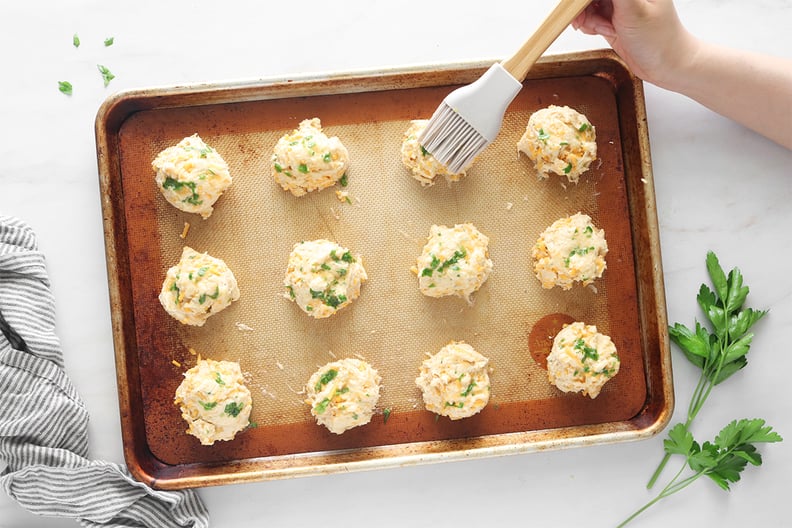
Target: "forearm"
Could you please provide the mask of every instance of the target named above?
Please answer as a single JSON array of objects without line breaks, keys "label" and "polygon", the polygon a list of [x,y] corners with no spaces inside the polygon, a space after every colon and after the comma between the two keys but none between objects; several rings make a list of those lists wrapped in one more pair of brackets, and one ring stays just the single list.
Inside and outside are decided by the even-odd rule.
[{"label": "forearm", "polygon": [[679,69],[673,77],[662,83],[663,87],[684,94],[712,110],[736,121],[786,147],[792,149],[792,60],[731,49],[697,41],[683,68]]}]

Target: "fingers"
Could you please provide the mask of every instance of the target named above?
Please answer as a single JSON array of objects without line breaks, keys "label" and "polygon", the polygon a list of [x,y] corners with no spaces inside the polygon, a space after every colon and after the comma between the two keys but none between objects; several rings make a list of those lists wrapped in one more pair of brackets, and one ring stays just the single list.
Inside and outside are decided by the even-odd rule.
[{"label": "fingers", "polygon": [[612,13],[612,6],[609,2],[606,7],[604,3],[594,2],[576,17],[571,24],[573,28],[589,35],[600,35],[606,38],[615,36],[615,30],[611,22],[609,14]]}]

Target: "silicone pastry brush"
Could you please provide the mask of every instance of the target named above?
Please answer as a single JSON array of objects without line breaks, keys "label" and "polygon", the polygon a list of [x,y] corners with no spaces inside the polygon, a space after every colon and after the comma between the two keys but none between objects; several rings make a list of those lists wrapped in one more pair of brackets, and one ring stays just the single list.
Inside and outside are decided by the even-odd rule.
[{"label": "silicone pastry brush", "polygon": [[461,172],[494,140],[500,130],[506,109],[522,87],[522,82],[530,69],[538,59],[591,0],[561,0],[530,38],[511,57],[493,65],[476,81],[449,94],[434,113],[427,126],[419,138],[419,143],[452,173]]}]

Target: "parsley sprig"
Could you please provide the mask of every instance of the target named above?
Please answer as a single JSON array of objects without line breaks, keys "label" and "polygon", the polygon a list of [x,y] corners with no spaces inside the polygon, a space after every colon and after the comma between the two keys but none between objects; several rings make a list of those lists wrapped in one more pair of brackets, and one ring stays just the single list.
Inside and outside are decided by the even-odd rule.
[{"label": "parsley sprig", "polygon": [[[740,474],[750,462],[754,467],[762,465],[762,458],[755,445],[759,443],[773,443],[782,441],[782,437],[761,419],[743,419],[733,421],[723,428],[713,442],[705,441],[701,446],[697,443],[685,424],[679,423],[670,430],[668,439],[664,440],[664,448],[668,456],[675,454],[685,456],[685,463],[679,471],[657,496],[635,512],[616,528],[623,527],[647,509],[659,501],[682,490],[705,475],[726,491],[730,490],[730,484],[740,480]],[[684,477],[686,468],[690,468],[688,474]]]},{"label": "parsley sprig", "polygon": [[[761,465],[762,460],[754,444],[779,442],[783,439],[760,419],[748,419],[736,420],[724,427],[712,443],[697,444],[689,428],[703,407],[713,388],[746,366],[748,353],[754,334],[749,331],[768,311],[743,307],[749,291],[738,268],[733,268],[727,275],[723,270],[716,255],[710,251],[706,258],[706,267],[715,291],[705,284],[701,285],[697,298],[698,303],[710,324],[711,329],[697,321],[693,330],[677,322],[668,328],[670,338],[693,364],[701,369],[700,377],[690,401],[685,422],[676,424],[670,431],[664,443],[665,454],[646,487],[653,487],[672,455],[683,455],[686,463],[657,496],[626,519],[619,527],[624,526],[658,501],[680,491],[703,476],[707,476],[725,490],[729,490],[729,483],[737,482],[743,469],[750,463],[755,466]],[[693,473],[683,478],[686,466]]]},{"label": "parsley sprig", "polygon": [[[689,427],[702,408],[713,388],[747,365],[746,359],[754,334],[747,331],[768,312],[742,307],[750,289],[744,285],[741,271],[735,267],[726,276],[714,252],[709,251],[706,258],[706,268],[716,291],[711,290],[705,283],[701,285],[697,298],[698,303],[714,330],[710,330],[696,320],[694,331],[679,323],[669,327],[669,336],[691,362],[701,369],[700,377],[691,399],[684,427]],[[650,480],[647,487],[653,486],[671,456],[667,453]]]}]

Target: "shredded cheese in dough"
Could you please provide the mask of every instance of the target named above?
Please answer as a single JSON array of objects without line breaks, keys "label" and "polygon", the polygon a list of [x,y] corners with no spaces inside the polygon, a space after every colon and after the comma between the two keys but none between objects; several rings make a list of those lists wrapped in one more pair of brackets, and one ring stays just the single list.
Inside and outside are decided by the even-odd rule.
[{"label": "shredded cheese in dough", "polygon": [[306,314],[318,319],[329,317],[350,304],[359,296],[362,283],[368,278],[360,255],[354,255],[346,248],[325,239],[297,243],[289,257],[284,284],[286,289],[285,296],[296,303]]},{"label": "shredded cheese in dough", "polygon": [[422,363],[419,375],[416,379],[416,384],[422,391],[424,402],[427,410],[454,420],[469,417],[479,412],[487,405],[490,395],[490,381],[487,371],[488,359],[473,349],[471,345],[461,342],[451,342],[434,355],[429,357]]},{"label": "shredded cheese in dough", "polygon": [[210,316],[226,308],[241,295],[235,277],[224,261],[204,253],[199,253],[189,247],[184,247],[179,263],[168,270],[159,297],[160,303],[169,314],[181,323],[201,327]]},{"label": "shredded cheese in dough", "polygon": [[568,181],[577,183],[581,174],[588,170],[592,162],[597,159],[596,130],[584,115],[569,107],[551,105],[546,108],[536,111],[530,118],[525,132],[517,144],[518,152],[524,153],[534,162],[540,178],[548,178],[550,172],[567,177]]},{"label": "shredded cheese in dough", "polygon": [[377,371],[365,361],[354,358],[346,358],[323,366],[311,376],[305,388],[306,398],[304,402],[310,405],[311,413],[319,423],[335,434],[342,434],[346,430],[369,423],[380,395],[380,377]]},{"label": "shredded cheese in dough", "polygon": [[272,176],[281,187],[295,196],[302,196],[310,192],[324,189],[333,185],[346,174],[349,164],[349,155],[347,149],[337,137],[328,137],[322,130],[320,118],[304,119],[297,129],[283,136],[275,145],[272,157]]},{"label": "shredded cheese in dough", "polygon": [[168,202],[182,211],[199,214],[205,219],[211,215],[215,203],[232,182],[227,163],[217,151],[205,143],[196,133],[195,134],[180,141],[177,145],[164,150],[152,161],[152,167],[156,172],[155,180],[159,189]]},{"label": "shredded cheese in dough", "polygon": [[493,267],[488,252],[488,237],[479,232],[472,223],[454,225],[453,229],[443,225],[433,225],[426,243],[412,271],[418,275],[420,292],[431,297],[439,297],[454,295],[461,297],[471,303],[471,295],[480,288],[487,279]]},{"label": "shredded cheese in dough", "polygon": [[249,390],[244,384],[244,380],[239,364],[234,362],[205,359],[201,360],[184,374],[184,379],[176,390],[174,404],[179,406],[183,417],[189,426],[186,432],[198,438],[203,445],[211,445],[216,441],[225,441],[232,440],[238,432],[249,426],[249,418],[252,407],[252,398]]},{"label": "shredded cheese in dough", "polygon": [[579,392],[593,399],[599,395],[605,383],[619,372],[620,362],[616,348],[609,336],[597,332],[596,326],[576,322],[564,327],[555,337],[551,351],[547,358],[548,376],[549,381],[564,392]]},{"label": "shredded cheese in dough", "polygon": [[586,287],[602,275],[606,267],[605,257],[608,251],[604,230],[596,228],[588,215],[577,213],[571,216],[562,218],[556,221],[543,232],[532,249],[535,276],[540,280],[543,288],[549,289],[558,285],[564,290],[569,290],[576,281]]}]

